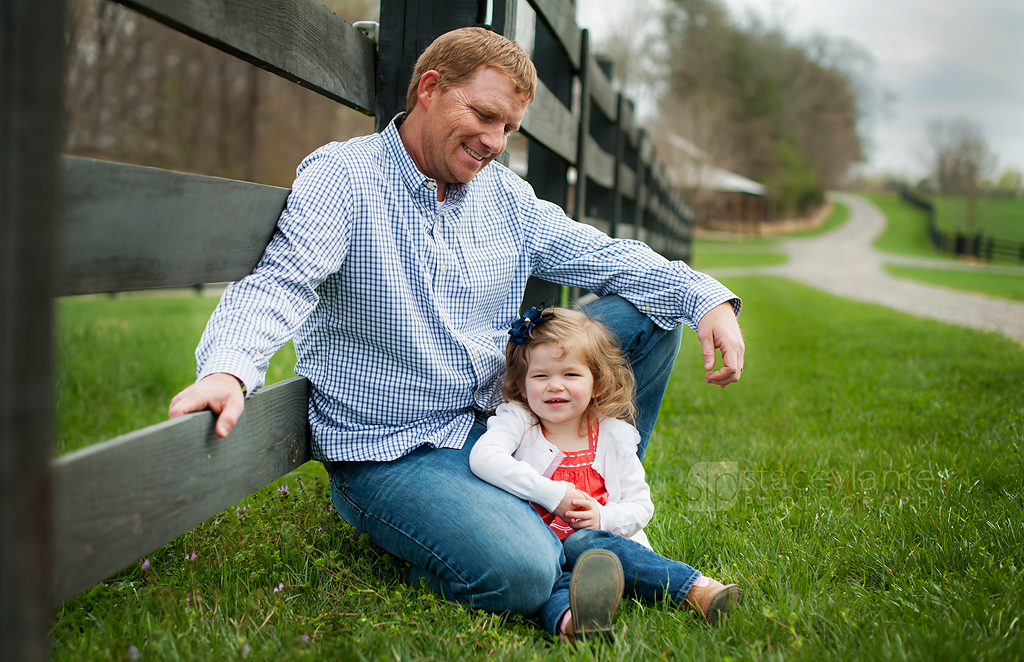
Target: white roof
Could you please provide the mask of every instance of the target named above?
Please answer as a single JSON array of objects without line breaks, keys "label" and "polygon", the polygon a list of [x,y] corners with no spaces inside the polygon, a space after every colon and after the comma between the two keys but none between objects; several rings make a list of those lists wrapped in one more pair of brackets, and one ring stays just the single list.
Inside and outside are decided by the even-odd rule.
[{"label": "white roof", "polygon": [[764,196],[768,192],[765,185],[713,165],[709,161],[707,153],[678,135],[670,134],[667,139],[671,145],[687,155],[683,162],[665,166],[675,184],[683,189],[697,189],[727,192],[740,192]]}]

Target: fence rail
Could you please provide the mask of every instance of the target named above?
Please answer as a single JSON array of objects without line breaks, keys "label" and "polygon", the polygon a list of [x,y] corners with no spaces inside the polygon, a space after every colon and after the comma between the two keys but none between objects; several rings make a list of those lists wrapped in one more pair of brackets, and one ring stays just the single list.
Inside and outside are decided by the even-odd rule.
[{"label": "fence rail", "polygon": [[[136,166],[65,157],[58,162],[60,99],[59,95],[61,10],[56,0],[11,0],[20,22],[0,26],[0,36],[21,48],[3,51],[3,163],[19,165],[4,178],[10,201],[3,215],[9,267],[1,276],[4,319],[18,319],[22,334],[3,334],[3,521],[2,649],[23,651],[25,660],[45,657],[45,627],[21,627],[25,619],[8,617],[35,603],[30,617],[45,623],[50,603],[67,599],[309,460],[308,383],[300,377],[268,388],[250,398],[235,430],[223,441],[212,434],[213,414],[206,412],[155,425],[48,462],[20,451],[27,440],[42,453],[49,445],[50,384],[36,390],[30,407],[17,389],[27,373],[49,375],[50,322],[48,297],[235,280],[250,273],[271,237],[288,194],[286,189]],[[521,128],[530,141],[527,177],[539,195],[614,236],[642,239],[669,258],[688,258],[693,214],[671,186],[645,132],[635,124],[631,103],[611,87],[609,66],[592,55],[588,33],[576,26],[572,0],[529,0],[537,16],[534,57],[541,83]],[[125,6],[346,105],[388,121],[404,97],[404,88],[419,50],[443,32],[477,22],[490,3],[494,30],[512,36],[516,0],[382,0],[379,47],[313,0],[119,0]],[[63,201],[63,210],[53,234],[38,201]],[[50,595],[25,580],[48,574],[53,581]],[[16,173],[39,173],[24,190],[16,188]],[[34,508],[43,514],[33,520],[11,514]],[[44,134],[50,137],[31,144],[13,141]],[[51,169],[63,171],[63,189],[57,187]],[[24,351],[25,367],[7,360]],[[548,286],[535,281],[527,298]],[[25,79],[44,87],[33,94]],[[44,274],[57,272],[53,286]]]},{"label": "fence rail", "polygon": [[310,437],[307,409],[309,387],[307,379],[298,377],[272,385],[248,398],[244,412],[229,436],[221,440],[214,432],[215,416],[210,412],[195,413],[139,430],[52,460],[51,466],[55,500],[55,564],[54,601],[67,600],[310,460]]},{"label": "fence rail", "polygon": [[938,228],[934,204],[906,189],[902,189],[901,196],[903,200],[927,212],[928,216],[928,232],[930,241],[935,248],[956,255],[963,255],[990,261],[999,260],[1024,262],[1024,242],[1017,242],[986,236],[980,233],[970,235],[960,232],[947,232]]},{"label": "fence rail", "polygon": [[286,189],[214,177],[73,157],[63,157],[64,195],[62,226],[59,238],[56,296],[75,295],[239,280],[252,272],[272,236],[290,190]]}]

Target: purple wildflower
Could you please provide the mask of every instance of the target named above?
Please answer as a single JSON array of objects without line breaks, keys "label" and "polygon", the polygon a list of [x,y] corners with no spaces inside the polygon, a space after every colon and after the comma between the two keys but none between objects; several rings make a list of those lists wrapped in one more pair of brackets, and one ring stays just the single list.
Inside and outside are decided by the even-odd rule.
[{"label": "purple wildflower", "polygon": [[279,583],[278,588],[277,586],[274,590],[275,593],[279,592],[283,590],[283,583]]},{"label": "purple wildflower", "polygon": [[309,642],[310,640],[309,634],[305,633],[302,636],[302,640],[305,642]]},{"label": "purple wildflower", "polygon": [[130,645],[127,652],[130,659],[134,661],[138,659],[139,652],[135,645]]},{"label": "purple wildflower", "polygon": [[144,573],[150,570],[150,561],[147,557],[142,563],[141,565],[141,569]]},{"label": "purple wildflower", "polygon": [[243,648],[242,650],[242,654],[244,655],[248,655],[251,651],[250,647],[247,643]]},{"label": "purple wildflower", "polygon": [[281,494],[285,496],[289,495],[289,490],[287,485],[284,485],[279,487],[277,491]]}]

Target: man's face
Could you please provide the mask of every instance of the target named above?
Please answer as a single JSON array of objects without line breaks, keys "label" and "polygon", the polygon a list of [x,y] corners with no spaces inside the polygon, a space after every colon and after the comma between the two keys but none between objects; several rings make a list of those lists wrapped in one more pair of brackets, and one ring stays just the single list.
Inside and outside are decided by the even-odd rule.
[{"label": "man's face", "polygon": [[468,84],[443,91],[435,84],[430,97],[422,132],[424,175],[447,184],[468,183],[484,167],[505,149],[508,134],[518,129],[527,107],[525,98],[517,93],[511,79],[497,68],[486,67]]}]

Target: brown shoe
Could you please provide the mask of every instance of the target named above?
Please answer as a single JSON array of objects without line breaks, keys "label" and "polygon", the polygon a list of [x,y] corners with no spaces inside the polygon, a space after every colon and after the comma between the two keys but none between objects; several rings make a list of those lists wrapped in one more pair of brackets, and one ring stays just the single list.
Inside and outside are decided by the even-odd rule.
[{"label": "brown shoe", "polygon": [[737,584],[724,585],[715,580],[709,578],[709,583],[702,587],[693,586],[685,597],[685,603],[699,613],[710,625],[716,625],[722,617],[728,614],[732,602],[741,602],[742,594]]},{"label": "brown shoe", "polygon": [[567,632],[566,636],[576,641],[597,638],[610,640],[613,634],[612,626],[624,592],[624,577],[620,561],[614,553],[601,549],[592,549],[582,554],[575,564],[571,578],[569,592],[571,615],[571,633]]}]

